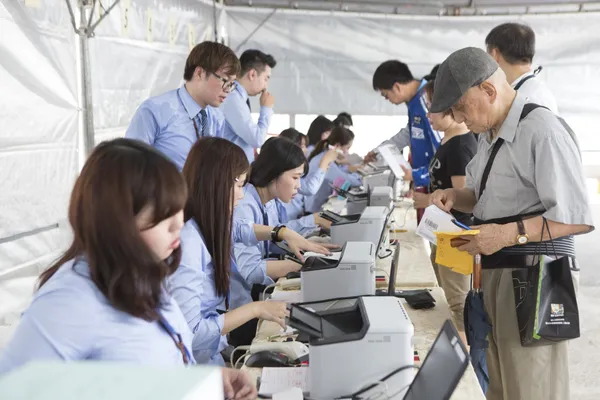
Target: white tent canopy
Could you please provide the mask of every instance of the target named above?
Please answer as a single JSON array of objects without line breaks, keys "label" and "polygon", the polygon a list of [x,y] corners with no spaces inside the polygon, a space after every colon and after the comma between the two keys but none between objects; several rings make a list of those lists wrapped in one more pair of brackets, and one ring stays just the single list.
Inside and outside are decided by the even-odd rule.
[{"label": "white tent canopy", "polygon": [[[545,67],[539,79],[544,79],[556,95],[561,113],[578,132],[583,150],[600,150],[600,145],[595,138],[595,128],[600,125],[600,13],[589,12],[595,5],[580,1],[575,5],[551,5],[555,11],[575,11],[550,15],[480,15],[499,13],[498,2],[477,1],[475,7],[468,1],[443,2],[433,1],[418,2],[422,9],[405,1],[346,1],[342,2],[252,0],[252,4],[265,7],[245,7],[249,1],[229,0],[223,5],[195,0],[122,0],[99,25],[89,42],[92,100],[96,142],[123,134],[134,111],[144,99],[178,86],[181,82],[184,62],[191,46],[203,40],[214,40],[215,33],[239,53],[248,48],[259,48],[274,55],[278,61],[270,88],[277,99],[277,114],[334,114],[343,110],[359,115],[394,115],[405,111],[385,103],[371,88],[372,73],[378,64],[386,59],[397,58],[409,64],[415,75],[422,76],[454,50],[466,46],[482,46],[485,36],[493,26],[502,22],[518,20],[531,24],[537,33],[538,51],[535,61]],[[34,275],[62,251],[69,238],[67,207],[70,190],[83,158],[82,107],[79,42],[64,0],[0,0],[0,121],[3,127],[0,137],[0,282],[17,276]],[[503,12],[537,12],[534,2],[515,2]],[[88,1],[98,9],[108,9],[115,0]],[[79,22],[77,1],[70,0]],[[378,13],[335,12],[345,9]],[[0,326],[3,313],[0,289]]]}]

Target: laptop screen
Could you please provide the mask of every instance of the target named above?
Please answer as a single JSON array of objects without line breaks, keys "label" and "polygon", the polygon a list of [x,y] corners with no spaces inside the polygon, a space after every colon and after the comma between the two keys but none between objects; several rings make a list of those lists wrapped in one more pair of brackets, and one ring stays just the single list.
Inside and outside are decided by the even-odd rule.
[{"label": "laptop screen", "polygon": [[404,400],[448,400],[454,391],[459,381],[463,375],[467,367],[469,360],[467,351],[450,320],[447,320],[404,397]]}]

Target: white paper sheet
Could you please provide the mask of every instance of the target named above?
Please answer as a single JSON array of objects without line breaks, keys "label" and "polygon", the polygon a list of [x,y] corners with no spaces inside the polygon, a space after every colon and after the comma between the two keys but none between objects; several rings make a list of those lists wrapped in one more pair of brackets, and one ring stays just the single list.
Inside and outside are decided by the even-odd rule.
[{"label": "white paper sheet", "polygon": [[393,145],[386,145],[378,148],[380,153],[390,168],[397,178],[401,178],[404,176],[404,172],[400,166],[403,166],[408,169],[412,168],[408,162],[404,158],[401,153],[399,154],[394,154],[399,152],[394,147]]},{"label": "white paper sheet", "polygon": [[300,388],[304,392],[308,392],[308,367],[297,367],[273,368],[265,367],[262,371],[259,394],[268,396],[276,393],[283,392],[292,388]]},{"label": "white paper sheet", "polygon": [[437,244],[437,238],[434,232],[457,232],[462,230],[451,221],[455,218],[450,214],[440,209],[436,205],[431,205],[426,208],[423,216],[417,228],[416,233],[433,244]]},{"label": "white paper sheet", "polygon": [[321,254],[313,252],[305,252],[303,255],[305,259],[309,257],[315,256],[317,257],[334,260],[339,260],[341,256],[342,252],[340,251],[336,251],[338,252],[332,252],[332,254],[328,256]]}]

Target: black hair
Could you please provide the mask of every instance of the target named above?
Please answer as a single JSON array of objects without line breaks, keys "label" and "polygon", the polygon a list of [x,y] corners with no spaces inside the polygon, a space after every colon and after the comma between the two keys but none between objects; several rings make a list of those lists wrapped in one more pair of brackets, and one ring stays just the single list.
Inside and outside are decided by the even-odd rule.
[{"label": "black hair", "polygon": [[324,132],[332,130],[334,126],[333,122],[324,116],[319,114],[313,121],[310,126],[307,133],[309,145],[315,145],[321,141],[321,136]]},{"label": "black hair", "polygon": [[430,81],[434,81],[436,77],[438,69],[439,69],[440,65],[441,64],[436,64],[438,65],[435,65],[428,75],[426,75],[423,79],[429,82]]},{"label": "black hair", "polygon": [[310,155],[308,159],[309,163],[311,159],[318,155],[325,150],[327,145],[339,145],[344,146],[351,142],[350,141],[354,140],[355,135],[352,131],[342,126],[336,126],[331,132],[328,138],[319,142],[313,151]]},{"label": "black hair", "polygon": [[259,73],[263,72],[266,66],[273,68],[277,65],[276,61],[272,55],[266,54],[259,50],[252,49],[244,51],[240,57],[241,71],[241,76],[243,76],[252,69],[254,69]]},{"label": "black hair", "polygon": [[262,146],[259,154],[252,164],[250,173],[249,182],[256,187],[266,187],[274,180],[278,178],[287,171],[295,169],[301,166],[304,166],[303,178],[308,172],[308,164],[305,156],[300,147],[295,143],[284,137],[271,137]]},{"label": "black hair", "polygon": [[381,64],[374,73],[373,78],[373,90],[391,90],[395,83],[405,84],[415,80],[407,64],[401,62],[397,60],[388,60]]},{"label": "black hair", "polygon": [[488,50],[497,49],[508,63],[513,64],[531,64],[535,54],[535,34],[531,27],[518,23],[504,23],[493,28],[487,36],[485,42]]},{"label": "black hair", "polygon": [[334,125],[339,126],[353,126],[353,122],[351,114],[350,114],[346,112],[342,112],[338,114],[338,115],[334,121],[333,120]]},{"label": "black hair", "polygon": [[282,137],[286,138],[297,144],[299,146],[301,146],[303,141],[306,140],[306,135],[303,134],[294,128],[287,128],[281,132],[279,136]]}]

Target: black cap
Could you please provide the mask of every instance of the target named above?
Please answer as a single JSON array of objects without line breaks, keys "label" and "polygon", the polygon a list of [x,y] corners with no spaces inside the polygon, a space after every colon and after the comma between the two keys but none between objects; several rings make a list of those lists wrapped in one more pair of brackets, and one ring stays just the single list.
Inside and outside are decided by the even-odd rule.
[{"label": "black cap", "polygon": [[467,47],[451,54],[440,66],[437,72],[433,97],[430,108],[430,112],[435,113],[444,112],[454,105],[471,87],[479,85],[490,77],[498,70],[499,66],[493,58],[483,50],[475,47]]}]

